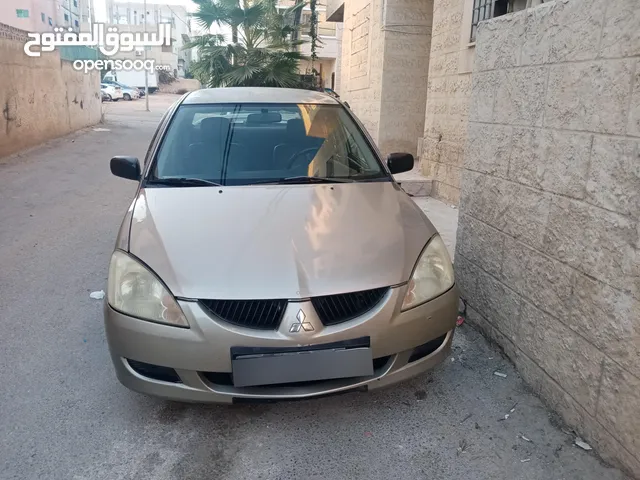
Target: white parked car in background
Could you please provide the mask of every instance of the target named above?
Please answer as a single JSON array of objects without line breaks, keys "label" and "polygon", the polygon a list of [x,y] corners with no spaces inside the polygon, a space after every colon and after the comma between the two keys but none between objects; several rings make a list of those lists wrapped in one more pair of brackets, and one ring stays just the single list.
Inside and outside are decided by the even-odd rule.
[{"label": "white parked car in background", "polygon": [[123,92],[121,87],[113,85],[101,83],[101,91],[103,98],[107,98],[110,101],[117,101],[123,98]]}]

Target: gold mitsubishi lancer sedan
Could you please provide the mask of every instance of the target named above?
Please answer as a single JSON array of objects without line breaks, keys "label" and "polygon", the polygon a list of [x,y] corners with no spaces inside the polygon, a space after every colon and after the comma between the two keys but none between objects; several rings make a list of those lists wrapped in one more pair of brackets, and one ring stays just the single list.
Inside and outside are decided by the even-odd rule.
[{"label": "gold mitsubishi lancer sedan", "polygon": [[457,318],[458,296],[450,257],[434,226],[391,176],[413,168],[414,158],[408,153],[392,153],[383,161],[374,143],[348,107],[329,94],[305,90],[261,88],[202,89],[185,95],[168,110],[158,127],[142,165],[135,157],[120,156],[110,160],[112,174],[139,182],[137,192],[122,223],[110,263],[104,315],[107,340],[118,379],[132,390],[173,400],[223,403],[301,398],[382,387],[413,377],[441,362],[449,354]]}]

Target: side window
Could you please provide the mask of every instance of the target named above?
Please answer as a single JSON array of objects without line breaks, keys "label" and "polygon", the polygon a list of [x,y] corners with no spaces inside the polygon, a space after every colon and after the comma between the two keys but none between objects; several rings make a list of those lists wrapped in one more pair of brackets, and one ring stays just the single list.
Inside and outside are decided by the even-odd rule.
[{"label": "side window", "polygon": [[151,158],[151,154],[152,150],[155,146],[156,140],[166,121],[170,111],[173,109],[169,108],[164,114],[160,121],[158,126],[153,136],[148,149],[145,156],[143,170],[144,172],[146,169],[146,167]]}]

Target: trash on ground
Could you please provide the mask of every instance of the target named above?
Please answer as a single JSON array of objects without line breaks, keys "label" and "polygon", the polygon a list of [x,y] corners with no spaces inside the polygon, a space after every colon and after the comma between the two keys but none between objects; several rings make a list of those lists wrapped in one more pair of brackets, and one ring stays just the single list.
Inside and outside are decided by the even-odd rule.
[{"label": "trash on ground", "polygon": [[373,436],[372,432],[367,431],[363,433],[365,434],[364,435],[367,437],[371,437]]},{"label": "trash on ground", "polygon": [[532,459],[528,458],[526,459],[519,460],[522,462],[520,463],[525,463],[530,461]]},{"label": "trash on ground", "polygon": [[514,412],[516,407],[518,403],[516,402],[513,406],[509,411],[509,413],[513,413]]},{"label": "trash on ground", "polygon": [[528,438],[522,434],[519,435],[521,439],[527,442],[533,443],[532,442],[532,440]]},{"label": "trash on ground", "polygon": [[575,445],[576,445],[584,450],[588,451],[592,450],[592,448],[589,444],[584,441],[579,437],[576,437],[575,441]]},{"label": "trash on ground", "polygon": [[93,131],[96,132],[107,132],[111,131],[110,129],[106,128],[93,128]]},{"label": "trash on ground", "polygon": [[461,439],[463,440],[460,440],[459,445],[457,449],[457,455],[459,455],[465,451],[467,447],[467,443],[465,439]]},{"label": "trash on ground", "polygon": [[105,296],[105,292],[102,290],[98,291],[95,291],[90,293],[90,298],[93,299],[100,300],[104,298]]},{"label": "trash on ground", "polygon": [[502,378],[506,378],[507,376],[508,375],[501,372],[497,371],[494,371],[493,375],[498,376]]},{"label": "trash on ground", "polygon": [[461,424],[463,423],[473,415],[470,413],[459,423]]},{"label": "trash on ground", "polygon": [[456,322],[456,326],[461,326],[464,322],[465,320],[463,316],[459,315],[457,318]]}]

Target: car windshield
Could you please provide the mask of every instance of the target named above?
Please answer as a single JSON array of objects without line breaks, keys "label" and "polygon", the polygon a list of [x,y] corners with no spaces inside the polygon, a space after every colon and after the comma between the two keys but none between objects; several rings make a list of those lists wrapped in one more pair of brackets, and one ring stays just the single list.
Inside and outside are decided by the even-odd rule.
[{"label": "car windshield", "polygon": [[[208,105],[183,105],[178,109],[165,134],[147,183],[162,185],[179,185],[182,180],[185,186],[204,185],[247,185],[263,183],[299,183],[373,181],[391,181],[389,177],[356,124],[341,105],[300,104],[212,104]],[[204,180],[208,183],[193,180]]]}]

